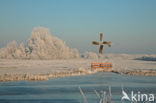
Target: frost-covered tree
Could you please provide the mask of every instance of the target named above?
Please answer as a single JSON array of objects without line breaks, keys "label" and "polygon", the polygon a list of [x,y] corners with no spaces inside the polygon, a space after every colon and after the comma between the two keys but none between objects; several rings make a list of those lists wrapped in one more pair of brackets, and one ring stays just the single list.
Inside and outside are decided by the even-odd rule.
[{"label": "frost-covered tree", "polygon": [[10,43],[4,48],[0,49],[0,58],[11,59],[66,59],[79,58],[80,56],[78,51],[76,50],[78,49],[70,49],[63,41],[56,37],[51,36],[51,35],[48,29],[46,28],[41,27],[37,27],[33,29],[31,37],[28,40],[25,46],[24,45],[22,42],[19,46],[19,48],[16,42],[17,41],[14,41]]},{"label": "frost-covered tree", "polygon": [[5,48],[1,48],[0,51],[0,58],[2,58],[5,59],[3,58],[10,59],[15,57],[15,53],[17,49],[18,46],[16,41],[15,40],[11,42],[7,44],[7,45]]},{"label": "frost-covered tree", "polygon": [[89,51],[85,52],[86,53],[82,56],[86,59],[98,59],[98,55],[97,54],[93,52],[87,52]]}]

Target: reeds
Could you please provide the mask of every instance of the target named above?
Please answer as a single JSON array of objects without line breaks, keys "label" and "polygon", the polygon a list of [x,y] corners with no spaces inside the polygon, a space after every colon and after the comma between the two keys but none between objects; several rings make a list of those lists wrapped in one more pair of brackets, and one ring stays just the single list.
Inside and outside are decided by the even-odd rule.
[{"label": "reeds", "polygon": [[95,71],[88,70],[81,68],[78,69],[74,71],[62,72],[63,71],[59,72],[53,72],[45,74],[7,74],[7,73],[3,75],[0,75],[0,81],[11,81],[24,80],[28,80],[32,81],[37,80],[41,81],[43,80],[47,80],[51,78],[57,78],[71,76],[77,76],[91,74],[95,73]]},{"label": "reeds", "polygon": [[8,75],[8,73],[1,75],[0,76],[0,81],[10,81],[25,80],[29,80],[33,81],[34,80],[38,80],[42,81],[43,80],[47,80],[51,78],[57,78],[71,76],[78,76],[92,74],[98,72],[112,72],[121,74],[134,75],[150,76],[156,76],[156,71],[146,70],[128,70],[124,71],[122,70],[118,70],[106,71],[102,69],[93,70],[89,69],[88,69],[81,68],[77,69],[73,71],[72,70],[67,72],[68,71],[54,72],[43,74],[26,74],[28,73],[24,74],[17,74],[11,73],[13,74],[9,73]]},{"label": "reeds", "polygon": [[[97,103],[112,103],[112,99],[111,101],[112,96],[111,91],[111,87],[109,87],[109,92],[108,96],[106,91],[100,91],[100,93],[98,93],[95,89],[94,91],[97,97]],[[85,95],[81,88],[79,86],[79,89],[84,101],[83,103],[88,103],[87,97]]]}]

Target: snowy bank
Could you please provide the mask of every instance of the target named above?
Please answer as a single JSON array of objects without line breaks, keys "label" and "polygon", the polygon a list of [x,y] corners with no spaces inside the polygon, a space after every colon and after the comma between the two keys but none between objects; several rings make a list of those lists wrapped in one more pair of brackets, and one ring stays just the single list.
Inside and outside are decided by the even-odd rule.
[{"label": "snowy bank", "polygon": [[91,74],[99,72],[112,72],[121,74],[132,75],[152,76],[156,76],[156,65],[155,61],[143,61],[131,59],[126,59],[117,57],[115,58],[116,57],[109,59],[101,59],[103,63],[104,62],[111,62],[113,65],[112,71],[107,71],[107,69],[103,70],[104,69],[95,70],[91,70],[91,63],[94,62],[99,62],[98,60],[90,59],[79,59],[59,60],[6,60],[0,59],[0,81],[4,81],[21,80],[47,80],[51,78],[56,78],[70,76],[78,76]]}]

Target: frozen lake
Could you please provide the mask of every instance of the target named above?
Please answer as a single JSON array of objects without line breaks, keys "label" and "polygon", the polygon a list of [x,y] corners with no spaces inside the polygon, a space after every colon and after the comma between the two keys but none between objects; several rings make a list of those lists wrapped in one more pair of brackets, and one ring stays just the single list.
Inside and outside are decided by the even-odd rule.
[{"label": "frozen lake", "polygon": [[121,85],[123,85],[124,89],[129,94],[132,90],[137,92],[139,91],[142,93],[152,93],[156,95],[156,77],[140,76],[131,76],[123,75],[112,73],[97,73],[92,75],[73,77],[57,78],[48,80],[46,81],[20,81],[4,82],[0,82],[0,103],[78,103],[82,103],[83,99],[79,91],[78,86],[80,86],[87,97],[89,103],[97,103],[97,98],[94,92],[95,88],[98,92],[102,90],[108,91],[108,85],[112,87],[112,100],[116,103],[121,103],[121,99],[122,95],[121,90]]}]

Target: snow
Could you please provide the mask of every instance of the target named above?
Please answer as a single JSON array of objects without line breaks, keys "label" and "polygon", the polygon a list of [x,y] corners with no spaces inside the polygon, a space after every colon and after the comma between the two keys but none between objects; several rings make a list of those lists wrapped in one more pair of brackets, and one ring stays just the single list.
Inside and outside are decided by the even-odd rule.
[{"label": "snow", "polygon": [[98,55],[96,53],[92,52],[90,52],[86,51],[84,55],[82,55],[83,58],[88,59],[93,59],[97,60],[98,59]]},{"label": "snow", "polygon": [[0,58],[5,59],[68,59],[79,58],[80,56],[80,55],[77,49],[72,49],[67,46],[63,41],[56,37],[51,36],[51,35],[48,29],[46,28],[41,27],[37,27],[33,29],[31,37],[30,37],[25,45],[22,43],[18,46],[17,42],[15,40],[7,45],[7,46],[1,49],[0,50]]},{"label": "snow", "polygon": [[[122,74],[137,75],[156,76],[156,55],[138,54],[133,55],[131,54],[106,54],[98,56],[96,53],[87,51],[81,57],[77,49],[70,48],[66,45],[67,44],[58,38],[53,36],[52,36],[47,28],[39,27],[35,27],[31,33],[31,37],[27,40],[26,44],[20,43],[19,46],[15,40],[10,43],[5,47],[0,49],[0,81],[21,80],[46,80],[50,78],[53,78],[69,76],[74,76],[85,75],[95,73],[99,71],[100,70],[91,70],[91,63],[94,62],[109,62],[113,64],[113,67],[111,72],[116,72]],[[108,70],[104,70],[107,71],[108,73]]]},{"label": "snow", "polygon": [[91,70],[91,66],[90,68],[92,62],[109,62],[113,64],[112,72],[117,72],[121,74],[137,75],[156,76],[156,63],[155,61],[151,61],[135,60],[135,57],[139,57],[143,55],[115,54],[108,54],[106,59],[106,55],[102,56],[105,58],[101,59],[78,59],[58,60],[14,60],[0,59],[0,81],[17,80],[48,80],[49,78],[53,78],[69,76],[76,76],[92,74],[98,72],[98,70]]},{"label": "snow", "polygon": [[136,60],[140,60],[149,61],[156,61],[156,55],[147,55],[140,57],[136,58]]}]

